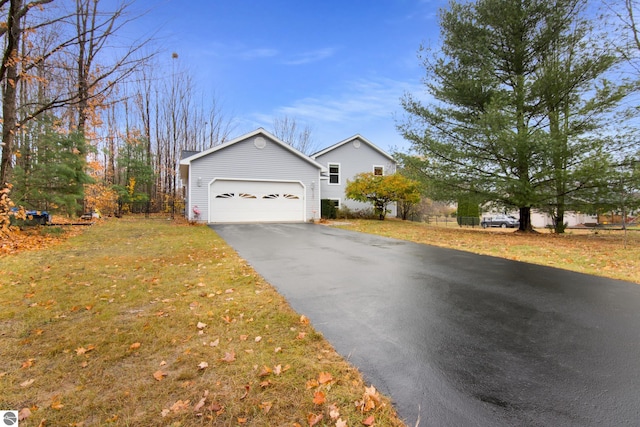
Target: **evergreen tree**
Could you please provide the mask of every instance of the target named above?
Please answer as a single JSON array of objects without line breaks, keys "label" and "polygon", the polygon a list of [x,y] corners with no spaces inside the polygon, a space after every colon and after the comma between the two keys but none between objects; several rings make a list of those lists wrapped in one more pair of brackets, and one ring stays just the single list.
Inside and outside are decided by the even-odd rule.
[{"label": "evergreen tree", "polygon": [[36,145],[29,153],[29,162],[19,162],[16,166],[14,173],[16,200],[28,208],[55,211],[59,211],[71,216],[77,214],[82,208],[81,202],[84,195],[84,185],[93,181],[85,172],[86,163],[85,159],[89,148],[81,134],[76,133],[68,135],[59,133],[50,126],[45,126],[45,132],[39,136]]},{"label": "evergreen tree", "polygon": [[416,150],[428,159],[426,172],[436,193],[447,194],[449,199],[475,191],[484,202],[492,202],[507,208],[518,208],[520,213],[520,230],[531,231],[530,209],[553,206],[560,225],[569,195],[579,200],[579,192],[587,187],[600,185],[597,178],[608,174],[607,163],[598,161],[608,153],[617,153],[621,148],[613,143],[621,140],[603,132],[595,136],[593,130],[604,124],[629,89],[623,85],[614,85],[603,79],[620,61],[603,43],[593,44],[589,22],[579,17],[586,4],[584,0],[480,0],[474,3],[452,3],[441,15],[442,53],[433,59],[424,57],[428,90],[436,100],[427,107],[409,95],[404,96],[402,103],[410,118],[398,127]]}]

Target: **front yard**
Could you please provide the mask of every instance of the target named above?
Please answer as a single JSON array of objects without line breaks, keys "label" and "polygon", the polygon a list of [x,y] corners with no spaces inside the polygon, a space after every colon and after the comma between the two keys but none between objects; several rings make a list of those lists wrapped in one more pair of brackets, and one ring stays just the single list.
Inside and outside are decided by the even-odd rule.
[{"label": "front yard", "polygon": [[280,295],[236,255],[218,236],[206,227],[181,225],[166,220],[129,218],[104,222],[86,229],[81,234],[44,249],[14,252],[0,258],[0,408],[21,411],[21,426],[196,426],[203,425],[291,426],[402,425],[389,401],[363,380],[358,371],[343,360],[304,317],[294,312]]}]

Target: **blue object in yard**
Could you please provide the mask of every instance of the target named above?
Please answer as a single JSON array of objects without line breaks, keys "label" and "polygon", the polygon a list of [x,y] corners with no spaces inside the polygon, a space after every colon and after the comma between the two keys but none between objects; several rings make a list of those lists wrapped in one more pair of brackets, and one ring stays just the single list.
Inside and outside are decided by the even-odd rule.
[{"label": "blue object in yard", "polygon": [[[26,220],[35,222],[35,223],[43,225],[47,224],[51,222],[51,218],[48,212],[46,211],[30,210],[25,211],[26,215]],[[20,210],[15,207],[11,209],[12,212],[16,213]]]}]

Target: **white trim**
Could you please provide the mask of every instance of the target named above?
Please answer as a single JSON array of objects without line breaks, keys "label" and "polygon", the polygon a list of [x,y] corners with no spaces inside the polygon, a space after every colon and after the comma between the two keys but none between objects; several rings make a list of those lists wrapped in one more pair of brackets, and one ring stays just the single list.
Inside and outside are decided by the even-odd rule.
[{"label": "white trim", "polygon": [[[341,164],[337,162],[329,162],[328,164],[327,162],[328,178],[328,185],[341,185],[341,176],[342,172],[341,168]],[[337,172],[338,178],[338,182],[336,183],[332,183],[331,180],[331,174],[330,170],[332,165],[338,167],[338,174]]]},{"label": "white trim", "polygon": [[376,177],[375,170],[377,168],[381,168],[382,170],[382,174],[377,176],[385,176],[385,169],[384,165],[375,165],[375,163],[372,167],[372,172]]},{"label": "white trim", "polygon": [[211,189],[212,185],[217,181],[231,181],[254,182],[266,182],[289,183],[296,183],[301,185],[303,189],[303,221],[306,222],[307,220],[307,200],[309,199],[307,196],[307,188],[303,182],[299,180],[289,180],[267,179],[257,179],[237,178],[233,178],[215,177],[208,183],[207,188],[208,214],[207,212],[207,223],[212,223],[211,217],[213,212],[212,208]]}]

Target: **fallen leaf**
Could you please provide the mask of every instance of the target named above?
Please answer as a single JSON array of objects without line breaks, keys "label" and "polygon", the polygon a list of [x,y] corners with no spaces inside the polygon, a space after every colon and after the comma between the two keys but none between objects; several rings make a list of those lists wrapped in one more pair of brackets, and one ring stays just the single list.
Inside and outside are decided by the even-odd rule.
[{"label": "fallen leaf", "polygon": [[216,341],[210,342],[209,346],[214,347],[218,346],[219,345],[219,341],[221,340],[218,339],[214,340]]},{"label": "fallen leaf", "polygon": [[262,339],[262,337],[260,336],[256,336],[254,340],[257,343],[261,341]]},{"label": "fallen leaf", "polygon": [[340,417],[340,415],[338,407],[334,404],[333,404],[329,406],[329,415],[331,419],[336,419]]},{"label": "fallen leaf", "polygon": [[216,412],[216,413],[223,410],[224,406],[223,406],[217,402],[212,402],[206,409],[212,412]]},{"label": "fallen leaf", "polygon": [[59,396],[54,396],[54,397],[50,406],[52,409],[59,410],[63,408],[64,406],[61,402],[59,398]]},{"label": "fallen leaf", "polygon": [[170,410],[175,413],[187,410],[189,407],[190,400],[182,401],[183,400],[178,400],[171,406]]},{"label": "fallen leaf", "polygon": [[225,357],[221,358],[220,360],[225,362],[230,363],[236,360],[235,353],[236,352],[233,351],[229,352],[225,352]]},{"label": "fallen leaf", "polygon": [[260,387],[265,388],[271,385],[273,383],[269,380],[266,380],[259,383]]},{"label": "fallen leaf", "polygon": [[366,426],[371,426],[374,424],[375,420],[374,416],[372,414],[361,423]]},{"label": "fallen leaf", "polygon": [[247,422],[247,418],[243,418],[239,417],[237,419],[238,424],[245,424]]},{"label": "fallen leaf", "polygon": [[209,365],[208,364],[206,361],[202,361],[199,365],[198,363],[198,368],[201,370],[208,368]]},{"label": "fallen leaf", "polygon": [[311,413],[310,412],[307,416],[307,420],[309,425],[309,427],[312,427],[322,420],[323,416],[322,414],[318,414],[318,415]]},{"label": "fallen leaf", "polygon": [[300,323],[306,325],[310,324],[309,323],[309,319],[304,315],[301,315],[300,319]]},{"label": "fallen leaf", "polygon": [[87,351],[84,347],[80,347],[76,349],[75,350],[76,354],[78,355],[82,355],[86,353]]},{"label": "fallen leaf", "polygon": [[274,371],[275,375],[280,375],[282,372],[282,366],[280,365],[276,365],[278,366],[274,366],[273,373]]},{"label": "fallen leaf", "polygon": [[206,402],[206,396],[202,398],[201,398],[199,402],[194,406],[193,411],[196,412],[200,411],[201,408],[204,407],[204,406]]},{"label": "fallen leaf", "polygon": [[26,407],[20,410],[18,414],[18,420],[21,421],[31,416],[32,414],[30,409]]},{"label": "fallen leaf", "polygon": [[276,347],[274,351],[276,353],[278,353],[282,351],[282,348],[280,347]]},{"label": "fallen leaf", "polygon": [[141,347],[141,343],[140,342],[136,342],[130,345],[130,350],[134,350],[139,348]]},{"label": "fallen leaf", "polygon": [[35,363],[35,359],[31,358],[26,361],[22,363],[21,368],[22,369],[26,369],[32,367]]},{"label": "fallen leaf", "polygon": [[336,421],[335,427],[347,427],[347,425],[346,421],[345,421],[340,418]]},{"label": "fallen leaf", "polygon": [[197,324],[197,328],[201,330],[205,328],[206,328],[207,324],[206,324],[202,322],[198,322]]},{"label": "fallen leaf", "polygon": [[250,385],[245,385],[245,390],[244,394],[240,397],[240,401],[241,400],[245,399],[248,395],[250,390]]},{"label": "fallen leaf", "polygon": [[333,377],[332,377],[331,373],[327,372],[321,372],[318,376],[318,383],[321,384],[325,384],[330,382],[333,381]]},{"label": "fallen leaf", "polygon": [[306,336],[306,332],[299,332],[296,338],[296,339],[303,340]]},{"label": "fallen leaf", "polygon": [[321,405],[325,403],[326,400],[325,393],[321,391],[318,391],[314,393],[313,403],[317,405]]},{"label": "fallen leaf", "polygon": [[161,381],[163,378],[167,376],[167,373],[164,372],[160,370],[154,372],[153,376],[157,381]]},{"label": "fallen leaf", "polygon": [[306,384],[306,390],[318,387],[319,385],[318,381],[315,379],[310,379],[312,380],[308,380]]},{"label": "fallen leaf", "polygon": [[248,339],[248,335],[240,335],[239,339],[241,340],[239,341],[246,341]]},{"label": "fallen leaf", "polygon": [[260,377],[266,376],[271,374],[273,372],[271,368],[270,368],[265,365],[259,374]]},{"label": "fallen leaf", "polygon": [[268,414],[272,407],[272,402],[261,402],[263,403],[259,404],[259,408],[262,409],[263,413]]},{"label": "fallen leaf", "polygon": [[27,387],[34,383],[35,379],[30,379],[20,383],[21,388],[22,387]]}]

